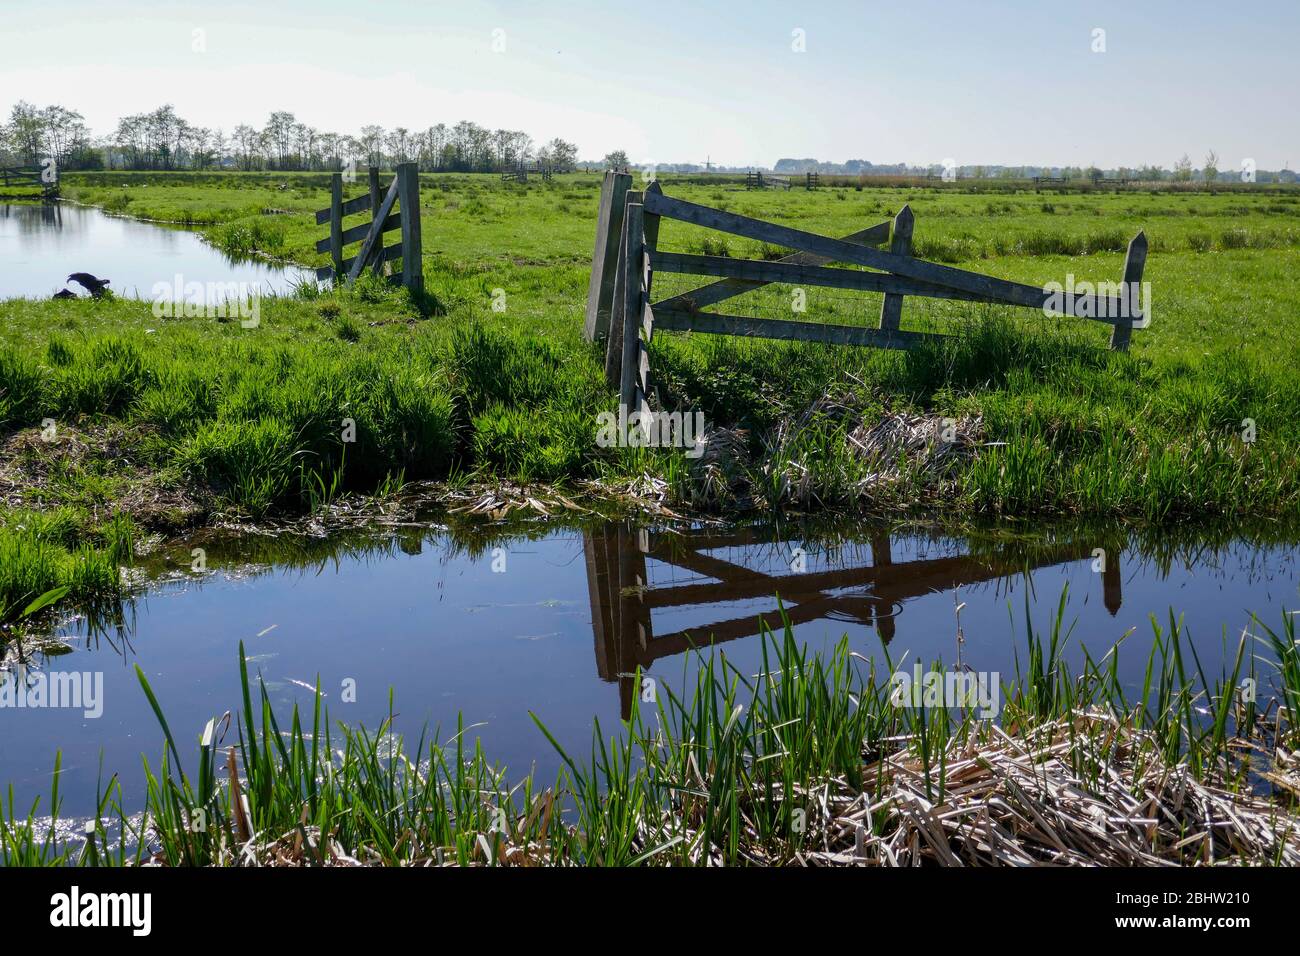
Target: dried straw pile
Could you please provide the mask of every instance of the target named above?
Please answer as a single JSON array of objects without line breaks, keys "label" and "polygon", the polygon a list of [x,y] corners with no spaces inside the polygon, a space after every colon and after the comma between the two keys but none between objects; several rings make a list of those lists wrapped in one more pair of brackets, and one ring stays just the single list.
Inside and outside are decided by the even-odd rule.
[{"label": "dried straw pile", "polygon": [[[1169,766],[1160,761],[1135,760],[1138,733],[1108,712],[1092,710],[1036,728],[1032,740],[1010,735],[993,724],[980,744],[955,747],[947,756],[946,792],[927,791],[923,764],[907,749],[867,769],[873,785],[879,771],[882,786],[857,794],[829,787],[816,796],[824,810],[824,848],[799,858],[809,865],[954,866],[1004,865],[1141,866],[1251,864],[1300,865],[1300,820],[1273,801],[1232,792],[1195,780],[1186,764]],[[1085,782],[1076,766],[1094,767],[1096,777]]]},{"label": "dried straw pile", "polygon": [[[782,501],[799,505],[823,507],[837,504],[888,503],[901,493],[912,501],[921,496],[938,496],[958,466],[973,457],[982,443],[983,423],[980,417],[949,418],[935,414],[881,411],[878,402],[859,390],[840,390],[823,396],[797,416],[784,419],[764,438],[764,487]],[[843,443],[843,449],[827,448],[828,440]]]}]

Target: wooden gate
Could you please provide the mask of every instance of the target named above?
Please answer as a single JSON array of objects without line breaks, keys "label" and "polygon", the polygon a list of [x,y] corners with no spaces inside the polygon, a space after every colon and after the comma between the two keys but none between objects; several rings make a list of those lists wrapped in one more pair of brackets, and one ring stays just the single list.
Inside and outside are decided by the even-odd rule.
[{"label": "wooden gate", "polygon": [[[343,200],[343,173],[335,172],[331,178],[331,206],[316,212],[316,224],[329,224],[330,234],[316,243],[316,252],[330,252],[332,265],[316,269],[317,279],[341,279],[351,285],[368,266],[378,276],[388,273],[388,263],[400,261],[402,271],[386,275],[389,282],[402,285],[413,292],[423,292],[418,167],[414,162],[396,165],[394,178],[386,191],[381,191],[379,167],[371,166],[368,171],[369,193]],[[392,231],[400,231],[401,242],[385,248],[383,234]],[[345,228],[344,219],[369,213],[370,220]],[[360,250],[352,257],[344,258],[345,247],[361,242]]]},{"label": "wooden gate", "polygon": [[[1121,282],[1098,284],[1108,291],[1091,294],[1035,287],[917,258],[911,254],[914,216],[906,205],[892,221],[863,234],[836,239],[670,197],[654,182],[643,193],[613,182],[607,173],[588,300],[588,338],[606,338],[606,376],[629,413],[642,410],[649,391],[648,345],[656,331],[678,331],[900,349],[942,341],[946,335],[900,330],[903,297],[912,296],[1034,308],[1044,312],[1088,318],[1112,325],[1111,349],[1126,350],[1134,327],[1144,327],[1146,316],[1138,308],[1148,241],[1140,231],[1129,244]],[[731,315],[702,310],[722,300],[769,283],[824,287],[885,294],[878,327],[843,325]],[[658,251],[659,224],[664,217],[798,251],[776,262]],[[650,300],[653,277],[657,271],[715,277],[722,280],[654,304]],[[621,185],[624,205],[621,217],[603,204],[615,202]],[[832,261],[864,268],[828,268]],[[889,250],[876,249],[888,236]]]},{"label": "wooden gate", "polygon": [[[5,189],[13,185],[39,188],[43,198],[52,198],[58,195],[59,190],[57,172],[52,173],[53,177],[47,181],[44,168],[37,166],[26,167],[18,166],[0,167],[0,183]],[[51,165],[51,169],[56,168]]]}]

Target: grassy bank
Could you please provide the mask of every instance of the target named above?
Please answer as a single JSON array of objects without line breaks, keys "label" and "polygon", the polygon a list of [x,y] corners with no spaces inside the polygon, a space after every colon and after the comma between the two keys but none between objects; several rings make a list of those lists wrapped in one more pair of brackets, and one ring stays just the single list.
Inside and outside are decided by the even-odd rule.
[{"label": "grassy bank", "polygon": [[[1153,625],[1154,639],[1142,693],[1127,700],[1118,686],[1118,647],[1073,676],[1061,656],[1068,640],[1063,597],[1056,616],[1036,631],[1027,613],[1015,677],[1002,685],[1000,718],[986,721],[971,706],[899,706],[889,676],[911,662],[865,661],[842,643],[827,658],[807,654],[790,633],[764,637],[764,664],[757,675],[741,673],[714,653],[680,696],[664,687],[612,738],[596,723],[590,756],[567,755],[557,781],[512,780],[458,727],[454,735],[422,735],[412,748],[393,736],[388,721],[373,729],[332,725],[318,694],[312,713],[275,714],[264,687],[250,675],[241,647],[242,700],[234,717],[214,717],[197,745],[175,736],[140,672],[165,740],[160,761],[147,764],[147,793],[124,795],[115,776],[104,784],[97,821],[85,840],[58,838],[58,762],[49,804],[25,812],[8,801],[0,821],[0,861],[7,865],[525,865],[935,865],[1300,864],[1300,770],[1294,762],[1300,697],[1300,666],[1292,616],[1273,631],[1256,620],[1229,668],[1206,677],[1176,619]],[[1246,677],[1259,679],[1259,701],[1238,693]]]},{"label": "grassy bank", "polygon": [[[123,301],[0,302],[0,501],[12,514],[52,511],[99,537],[114,513],[127,515],[140,533],[173,532],[226,514],[260,520],[308,513],[345,491],[366,492],[417,479],[543,483],[570,490],[656,478],[670,507],[728,513],[789,510],[923,511],[952,516],[1115,516],[1161,522],[1208,516],[1291,517],[1300,509],[1300,378],[1291,359],[1298,321],[1287,279],[1299,263],[1300,198],[1290,192],[1009,194],[913,188],[751,194],[734,186],[665,183],[670,194],[830,234],[844,234],[888,217],[908,201],[917,213],[918,252],[1024,282],[1118,279],[1125,239],[1142,227],[1152,242],[1153,326],[1135,335],[1132,355],[1107,353],[1105,327],[1011,310],[908,299],[903,328],[955,332],[950,343],[909,353],[665,335],[652,345],[652,363],[664,407],[704,414],[710,443],[699,460],[677,450],[601,448],[596,415],[616,407],[593,349],[580,339],[598,179],[576,175],[525,187],[476,176],[422,177],[426,303],[368,282],[352,290],[264,301],[257,329],[215,317],[156,318],[147,303]],[[306,175],[87,174],[65,178],[66,195],[145,218],[208,223],[213,241],[235,253],[262,252],[320,265],[311,210],[326,204],[326,177]],[[879,311],[879,297],[809,289],[805,321],[872,322]],[[660,237],[664,249],[762,256],[770,251],[671,222]],[[70,539],[45,538],[60,557],[20,586],[0,581],[0,599],[15,607],[35,589],[69,583]],[[774,286],[736,299],[738,312],[789,318],[789,290]],[[665,275],[655,294],[679,291]]]}]

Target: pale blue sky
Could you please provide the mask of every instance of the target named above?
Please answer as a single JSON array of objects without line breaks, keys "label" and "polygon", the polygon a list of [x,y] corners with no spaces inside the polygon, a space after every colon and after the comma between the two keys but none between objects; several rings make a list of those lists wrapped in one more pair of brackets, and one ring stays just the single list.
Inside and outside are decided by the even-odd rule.
[{"label": "pale blue sky", "polygon": [[[1228,170],[1250,156],[1262,169],[1300,162],[1296,54],[1300,39],[1300,0],[1260,0],[1238,5],[1200,0],[1097,0],[1067,3],[1024,0],[862,0],[615,3],[592,0],[414,2],[410,0],[278,0],[274,3],[158,2],[154,0],[0,0],[0,110],[20,99],[78,109],[97,133],[109,132],[118,116],[170,102],[192,123],[229,130],[242,121],[261,126],[272,109],[286,109],[322,131],[353,132],[368,123],[417,129],[467,118],[486,126],[524,129],[539,141],[557,135],[578,143],[584,159],[624,147],[636,162],[714,162],[769,165],[784,156],[959,164],[1171,165],[1186,151],[1198,166],[1211,147]],[[1105,53],[1092,52],[1094,28],[1105,29]],[[805,53],[792,50],[794,30],[804,30]],[[206,52],[195,52],[194,30],[203,30]],[[497,30],[504,31],[504,52],[492,51]]]}]

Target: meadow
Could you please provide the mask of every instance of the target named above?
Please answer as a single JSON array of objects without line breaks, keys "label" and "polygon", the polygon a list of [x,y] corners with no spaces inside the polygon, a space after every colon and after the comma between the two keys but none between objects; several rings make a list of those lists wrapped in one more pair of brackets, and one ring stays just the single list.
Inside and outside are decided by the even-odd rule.
[{"label": "meadow", "polygon": [[[704,412],[712,446],[698,461],[672,449],[600,448],[595,416],[616,406],[596,349],[581,336],[600,177],[577,174],[521,185],[486,176],[421,176],[426,296],[417,301],[377,280],[263,300],[259,326],[206,316],[161,318],[135,300],[0,301],[0,619],[23,628],[51,602],[113,603],[143,537],[181,538],[196,526],[269,524],[323,514],[343,497],[385,499],[424,479],[452,489],[510,484],[530,494],[595,498],[653,486],[661,506],[710,516],[844,512],[954,524],[1082,518],[1143,524],[1155,538],[1174,525],[1208,522],[1230,535],[1246,520],[1291,523],[1300,504],[1300,374],[1295,370],[1300,194],[1293,190],[1038,190],[1023,184],[845,184],[809,192],[748,192],[736,181],[665,178],[667,194],[829,235],[845,235],[913,208],[917,255],[1024,282],[1118,280],[1127,239],[1145,230],[1154,319],[1124,355],[1106,351],[1107,327],[1016,310],[907,300],[902,328],[951,331],[950,342],[905,353],[664,334],[652,344],[652,365],[664,407]],[[40,809],[0,800],[0,864],[613,865],[1012,863],[1300,863],[1294,808],[1300,677],[1293,617],[1253,625],[1222,673],[1205,673],[1177,618],[1153,622],[1145,685],[1126,697],[1117,678],[1117,650],[1071,673],[1064,597],[1054,617],[1035,630],[1028,605],[1001,721],[981,721],[968,709],[897,707],[884,680],[893,662],[863,660],[842,644],[827,656],[809,654],[786,633],[764,636],[765,664],[757,678],[710,656],[695,682],[638,709],[614,739],[596,722],[589,755],[565,753],[558,780],[511,779],[458,726],[406,743],[380,727],[334,725],[324,708],[277,713],[241,651],[242,707],[196,747],[174,735],[143,671],[138,679],[163,734],[142,801],[109,776],[89,839],[63,840],[43,816],[59,813],[59,761]],[[91,173],[65,176],[63,197],[141,219],[192,226],[228,253],[324,266],[312,212],[328,203],[325,175]],[[805,320],[874,324],[880,296],[808,289]],[[666,222],[662,249],[770,259],[781,251]],[[733,300],[733,312],[788,318],[792,290],[774,286]],[[1235,693],[1245,677],[1266,680],[1286,714]],[[956,454],[936,454],[937,424],[950,417],[961,435]],[[1096,811],[1137,822],[1096,830]],[[688,287],[663,276],[656,298]]]},{"label": "meadow", "polygon": [[[83,598],[113,590],[115,563],[133,534],[174,534],[217,518],[265,521],[311,513],[343,494],[384,492],[414,480],[550,485],[571,491],[623,487],[647,475],[662,480],[671,507],[724,515],[757,511],[909,512],[945,521],[1082,516],[1147,522],[1296,517],[1300,496],[1300,377],[1295,370],[1296,294],[1291,278],[1300,262],[1300,194],[1293,190],[1043,189],[962,183],[751,192],[735,181],[664,178],[669,195],[830,235],[843,235],[892,217],[906,202],[916,214],[915,254],[1027,283],[1119,280],[1126,243],[1141,228],[1148,237],[1153,324],[1135,333],[1129,354],[1109,353],[1106,326],[1001,308],[908,299],[902,328],[951,331],[950,342],[905,353],[667,334],[655,338],[651,363],[664,407],[704,412],[714,450],[695,462],[674,449],[600,448],[595,417],[617,403],[601,374],[599,351],[580,337],[600,176],[578,173],[523,185],[486,176],[421,176],[425,298],[417,302],[377,281],[263,301],[259,327],[210,317],[156,318],[145,301],[0,301],[0,552],[24,555],[0,566],[0,607],[7,618],[47,588],[70,583]],[[63,197],[119,214],[196,227],[229,254],[325,265],[312,212],[328,204],[328,176],[316,174],[85,173],[64,177]],[[660,249],[768,259],[782,252],[678,223],[664,223]],[[881,297],[809,288],[804,320],[875,324]],[[731,312],[789,318],[791,289],[774,286],[732,300]],[[936,458],[934,434],[945,417],[957,422],[963,453]],[[656,298],[685,289],[686,276],[656,278]],[[40,440],[46,422],[63,441]]]}]

